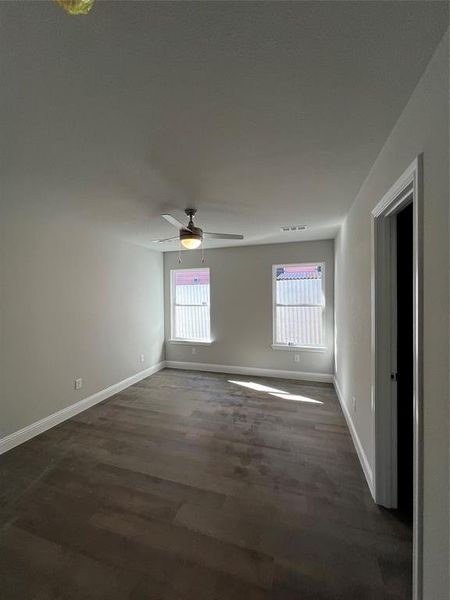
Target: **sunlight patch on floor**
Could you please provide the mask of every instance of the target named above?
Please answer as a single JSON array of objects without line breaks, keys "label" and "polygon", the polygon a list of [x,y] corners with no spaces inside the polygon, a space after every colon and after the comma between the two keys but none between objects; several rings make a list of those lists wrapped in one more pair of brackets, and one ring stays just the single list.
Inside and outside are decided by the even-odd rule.
[{"label": "sunlight patch on floor", "polygon": [[270,393],[279,393],[284,394],[287,393],[281,390],[260,384],[249,381],[246,382],[242,381],[227,380],[231,383],[239,385],[256,391],[260,391]]},{"label": "sunlight patch on floor", "polygon": [[306,396],[293,394],[268,386],[250,381],[244,381],[228,380],[228,382],[251,389],[256,391],[265,392],[272,396],[287,400],[317,404],[323,404],[323,402]]},{"label": "sunlight patch on floor", "polygon": [[275,396],[286,400],[298,401],[311,403],[318,404],[323,404],[323,402],[318,400],[313,399],[305,396],[286,393],[270,393],[271,396]]}]

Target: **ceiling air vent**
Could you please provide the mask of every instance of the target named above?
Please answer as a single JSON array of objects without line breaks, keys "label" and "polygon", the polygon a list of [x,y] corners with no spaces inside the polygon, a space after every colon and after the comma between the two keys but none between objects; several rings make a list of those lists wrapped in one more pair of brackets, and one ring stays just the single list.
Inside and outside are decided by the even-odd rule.
[{"label": "ceiling air vent", "polygon": [[307,229],[307,226],[305,225],[298,225],[294,226],[283,226],[280,228],[281,232],[288,233],[288,232],[303,231]]}]

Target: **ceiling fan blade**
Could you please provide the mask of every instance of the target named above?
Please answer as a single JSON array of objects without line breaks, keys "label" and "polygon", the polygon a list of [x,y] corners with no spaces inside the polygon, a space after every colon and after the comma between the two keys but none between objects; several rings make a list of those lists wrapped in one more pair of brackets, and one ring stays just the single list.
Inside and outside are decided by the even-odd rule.
[{"label": "ceiling fan blade", "polygon": [[179,236],[169,237],[171,238],[153,240],[152,239],[153,243],[159,243],[172,242],[176,240],[179,240]]},{"label": "ceiling fan blade", "polygon": [[170,214],[162,214],[161,217],[163,218],[178,229],[189,229],[187,225],[184,224]]},{"label": "ceiling fan blade", "polygon": [[239,234],[214,233],[208,232],[204,232],[203,234],[204,238],[213,239],[235,239],[240,240],[244,239],[244,236]]}]

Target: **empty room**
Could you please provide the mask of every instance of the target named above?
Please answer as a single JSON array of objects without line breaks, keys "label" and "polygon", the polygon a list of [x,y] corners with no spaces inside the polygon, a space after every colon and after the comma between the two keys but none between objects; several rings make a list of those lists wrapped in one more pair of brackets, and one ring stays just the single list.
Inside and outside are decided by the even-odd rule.
[{"label": "empty room", "polygon": [[450,600],[449,227],[449,5],[446,1],[396,0],[229,1],[213,0],[0,0],[0,600]]}]

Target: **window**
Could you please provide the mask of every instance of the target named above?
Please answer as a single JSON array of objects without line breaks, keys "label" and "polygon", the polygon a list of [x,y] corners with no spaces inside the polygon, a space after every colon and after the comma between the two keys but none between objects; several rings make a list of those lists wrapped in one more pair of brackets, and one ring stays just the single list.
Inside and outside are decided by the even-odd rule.
[{"label": "window", "polygon": [[274,346],[323,347],[323,319],[325,306],[324,289],[324,264],[297,264],[295,265],[274,265],[273,270],[273,292]]},{"label": "window", "polygon": [[185,269],[171,271],[172,324],[172,339],[182,341],[210,342],[210,276],[209,269]]}]

